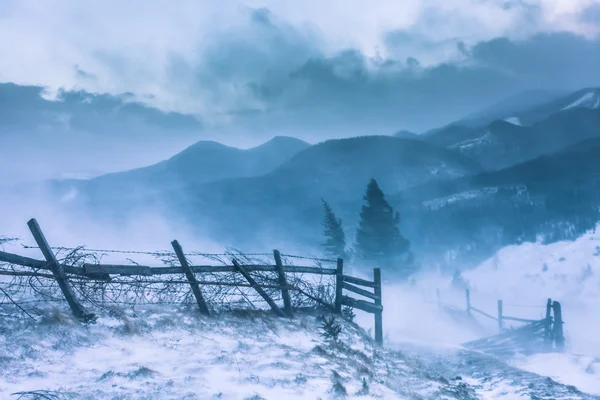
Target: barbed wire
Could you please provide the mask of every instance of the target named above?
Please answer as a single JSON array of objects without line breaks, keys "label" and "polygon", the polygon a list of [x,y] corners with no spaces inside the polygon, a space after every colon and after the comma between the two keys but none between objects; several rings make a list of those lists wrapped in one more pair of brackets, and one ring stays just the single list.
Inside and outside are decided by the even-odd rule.
[{"label": "barbed wire", "polygon": [[[87,248],[82,246],[78,247],[72,247],[56,246],[50,248],[59,251],[81,251],[93,253],[106,253],[129,254],[150,255],[160,257],[173,256],[176,254],[172,251],[164,250],[149,251],[127,250],[105,249],[95,249]],[[315,257],[286,254],[281,253],[282,257],[297,259],[309,260],[317,262],[333,263],[337,263],[337,260]],[[190,251],[183,254],[189,256],[218,257],[225,257],[231,255],[231,252],[221,253],[207,253],[199,251]],[[246,256],[253,257],[272,257],[274,253],[268,253],[242,253]],[[39,247],[22,244],[22,247],[26,249],[39,249]]]},{"label": "barbed wire", "polygon": [[[168,276],[114,276],[108,280],[67,274],[73,288],[82,303],[98,311],[102,310],[110,312],[112,305],[127,305],[133,307],[140,305],[163,304],[190,306],[195,303],[189,282],[182,272]],[[7,306],[26,315],[41,315],[43,309],[55,302],[65,303],[57,283],[51,275],[39,269],[4,263],[0,269],[0,274],[4,280],[0,279],[0,308]],[[213,309],[265,308],[266,302],[240,274],[234,272],[207,272],[198,277],[198,283],[203,286],[202,293]],[[288,273],[287,287],[290,291],[293,307],[299,308],[320,306],[324,304],[332,304],[335,295],[334,278],[329,275],[309,275],[301,273]],[[73,248],[54,247],[61,251],[60,262],[72,266],[79,267],[89,263],[98,263],[101,259],[101,255],[92,253],[82,247]],[[277,274],[272,271],[250,271],[252,277],[274,301],[282,303],[282,288]],[[261,265],[273,262],[257,258],[261,256],[273,257],[273,253],[254,253],[246,254],[234,251],[212,255],[211,260],[227,266],[234,258],[243,265]],[[166,266],[178,266],[178,260],[173,252],[136,252],[154,255]],[[283,264],[290,265],[290,257],[282,255]],[[320,260],[317,258],[305,257],[309,259]]]}]

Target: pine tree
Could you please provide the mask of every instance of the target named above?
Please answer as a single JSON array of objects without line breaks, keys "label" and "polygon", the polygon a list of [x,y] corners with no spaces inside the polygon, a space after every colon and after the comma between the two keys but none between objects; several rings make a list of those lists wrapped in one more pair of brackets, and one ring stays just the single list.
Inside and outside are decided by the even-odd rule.
[{"label": "pine tree", "polygon": [[330,206],[326,201],[322,199],[324,212],[324,217],[322,223],[324,230],[325,241],[323,244],[325,254],[330,257],[340,258],[344,258],[345,254],[346,242],[345,234],[343,230],[342,222],[341,218],[337,218]]},{"label": "pine tree", "polygon": [[371,178],[363,198],[365,202],[361,209],[359,226],[357,231],[356,240],[357,251],[360,258],[367,262],[372,262],[379,266],[387,266],[400,261],[400,257],[407,254],[411,243],[405,238],[401,234],[398,227],[400,220],[400,214],[391,207],[386,200],[383,192],[380,188],[375,179]]}]

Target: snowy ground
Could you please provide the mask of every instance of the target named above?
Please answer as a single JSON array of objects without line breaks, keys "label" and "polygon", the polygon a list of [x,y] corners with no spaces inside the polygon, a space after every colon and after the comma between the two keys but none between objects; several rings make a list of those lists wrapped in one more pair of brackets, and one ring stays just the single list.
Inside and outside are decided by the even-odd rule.
[{"label": "snowy ground", "polygon": [[[533,319],[544,318],[547,297],[562,303],[567,343],[566,352],[561,354],[540,354],[526,357],[521,356],[505,361],[511,366],[551,378],[566,385],[573,385],[585,392],[600,395],[600,311],[600,234],[590,233],[573,242],[561,242],[548,245],[529,243],[505,248],[473,270],[463,272],[463,276],[471,287],[471,299],[474,306],[495,316],[498,298],[504,301],[504,315]],[[442,301],[464,310],[466,302],[464,291],[452,288],[450,278],[433,274],[420,277],[413,286],[387,285],[384,289],[384,330],[389,343],[401,348],[408,343],[424,346],[456,347],[465,342],[498,333],[497,322],[478,316],[479,325],[459,323],[448,315],[439,311],[436,304],[436,289],[440,289]],[[372,326],[372,316],[360,313],[359,320],[362,326]]]},{"label": "snowy ground", "polygon": [[175,310],[165,313],[163,308],[146,308],[133,312],[103,317],[94,325],[82,326],[63,313],[52,310],[36,323],[25,320],[2,325],[0,333],[0,399],[18,398],[18,393],[40,391],[59,399],[335,399],[559,399],[595,399],[573,388],[535,374],[525,372],[483,355],[465,352],[455,348],[412,345],[394,346],[396,350],[376,347],[360,327],[340,320],[343,330],[337,345],[320,337],[320,323],[315,313],[298,314],[294,320],[276,318],[268,312],[227,313],[213,318],[201,318],[195,310]]},{"label": "snowy ground", "polygon": [[494,257],[484,263],[474,271],[465,274],[465,278],[470,282],[475,292],[474,296],[482,298],[489,303],[492,298],[503,298],[504,302],[509,305],[505,312],[513,314],[534,317],[543,314],[543,309],[527,308],[521,306],[541,304],[546,296],[561,302],[563,309],[564,326],[567,343],[566,354],[540,355],[515,360],[514,365],[531,371],[549,376],[565,383],[575,385],[583,390],[600,395],[600,312],[600,233],[590,233],[575,241],[569,242],[560,242],[548,245],[530,243],[504,248]]},{"label": "snowy ground", "polygon": [[[95,325],[82,327],[63,313],[50,312],[40,321],[0,319],[0,399],[19,398],[12,393],[37,390],[55,391],[64,394],[63,398],[84,399],[106,398],[111,399],[328,399],[332,398],[439,399],[447,398],[468,399],[591,399],[600,394],[600,315],[597,311],[600,299],[600,235],[589,234],[576,241],[549,245],[529,244],[507,247],[472,271],[462,273],[470,285],[473,305],[495,315],[496,299],[503,299],[506,315],[528,318],[542,318],[547,297],[562,302],[568,350],[562,354],[545,354],[501,360],[463,350],[460,343],[497,333],[496,323],[482,319],[479,325],[462,324],[437,309],[437,305],[423,300],[435,300],[435,289],[439,287],[443,301],[464,309],[464,292],[451,289],[448,277],[424,276],[412,286],[385,285],[383,289],[385,349],[376,348],[363,330],[345,322],[340,345],[323,340],[316,315],[302,314],[293,320],[275,318],[268,313],[223,314],[213,319],[200,318],[195,310],[167,310],[163,307],[123,310],[112,315],[103,315]],[[373,327],[373,316],[357,311],[357,323],[366,329]]]},{"label": "snowy ground", "polygon": [[376,347],[359,327],[344,322],[340,345],[320,338],[319,322],[314,314],[299,315],[294,320],[280,319],[263,312],[249,312],[236,315],[228,314],[209,319],[200,317],[195,310],[168,312],[147,308],[134,313],[101,318],[97,324],[83,327],[65,314],[51,311],[38,323],[23,321],[2,326],[0,338],[0,399],[18,398],[13,393],[38,390],[46,390],[64,394],[62,398],[87,399],[302,399],[356,398],[415,399],[474,398],[471,390],[459,380],[449,381],[433,373],[416,361],[397,352]]}]

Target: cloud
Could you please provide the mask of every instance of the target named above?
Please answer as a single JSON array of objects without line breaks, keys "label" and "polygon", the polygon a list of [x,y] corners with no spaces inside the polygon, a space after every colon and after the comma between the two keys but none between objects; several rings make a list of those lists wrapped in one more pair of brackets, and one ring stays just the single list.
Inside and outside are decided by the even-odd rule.
[{"label": "cloud", "polygon": [[44,2],[4,1],[0,17],[0,53],[13,55],[0,65],[0,80],[45,85],[54,90],[61,87],[115,94],[129,92],[141,100],[164,110],[196,114],[214,135],[295,133],[312,140],[346,133],[378,133],[402,128],[424,130],[449,121],[520,90],[558,86],[573,88],[594,83],[593,70],[598,67],[595,52],[598,27],[592,13],[600,0],[418,0],[369,2],[345,0],[295,2],[268,0],[236,1],[217,5],[210,1],[181,0],[176,8],[166,1],[147,2],[110,0],[94,3],[59,0]]}]

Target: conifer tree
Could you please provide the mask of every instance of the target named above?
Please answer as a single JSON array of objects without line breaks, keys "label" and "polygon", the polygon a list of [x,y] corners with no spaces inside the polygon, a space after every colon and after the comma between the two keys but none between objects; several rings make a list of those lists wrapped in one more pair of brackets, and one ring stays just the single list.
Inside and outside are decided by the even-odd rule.
[{"label": "conifer tree", "polygon": [[325,242],[323,244],[325,254],[330,257],[340,258],[344,258],[345,254],[346,242],[345,234],[343,230],[342,222],[341,218],[337,218],[330,206],[326,201],[322,199],[324,213],[324,217],[322,222],[322,226],[324,229]]},{"label": "conifer tree", "polygon": [[365,202],[361,209],[359,226],[357,230],[356,241],[356,248],[358,255],[363,261],[372,262],[379,266],[387,267],[400,261],[400,257],[407,254],[411,243],[405,238],[401,234],[398,227],[400,220],[400,214],[391,207],[386,200],[384,194],[373,177],[367,187],[363,199]]}]

